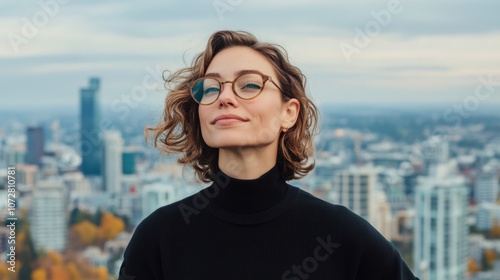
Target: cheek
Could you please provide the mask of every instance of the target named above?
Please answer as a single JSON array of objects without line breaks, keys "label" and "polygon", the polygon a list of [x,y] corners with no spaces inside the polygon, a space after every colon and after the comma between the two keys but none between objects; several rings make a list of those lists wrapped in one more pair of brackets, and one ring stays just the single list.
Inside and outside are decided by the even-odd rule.
[{"label": "cheek", "polygon": [[198,112],[200,129],[202,134],[202,137],[204,137],[203,133],[207,133],[207,123],[209,122],[208,117],[209,119],[209,113],[206,111],[208,110],[200,109],[199,108]]},{"label": "cheek", "polygon": [[282,121],[280,113],[281,108],[277,106],[269,106],[266,108],[262,108],[259,113],[260,117],[260,123],[261,129],[274,134],[276,131],[276,133],[280,130]]},{"label": "cheek", "polygon": [[201,106],[198,110],[198,113],[200,124],[203,126],[208,122],[209,114],[208,110],[205,108],[201,108]]}]

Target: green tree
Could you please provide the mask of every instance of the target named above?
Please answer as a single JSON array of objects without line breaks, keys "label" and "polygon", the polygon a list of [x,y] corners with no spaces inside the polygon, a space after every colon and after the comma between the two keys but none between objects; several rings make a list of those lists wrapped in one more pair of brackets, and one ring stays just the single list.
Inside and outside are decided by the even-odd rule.
[{"label": "green tree", "polygon": [[69,219],[69,225],[70,227],[81,222],[85,220],[87,220],[95,224],[95,225],[99,225],[98,223],[96,224],[95,221],[95,216],[85,211],[80,210],[78,207],[76,207],[71,211]]},{"label": "green tree", "polygon": [[23,240],[23,244],[20,251],[19,256],[19,261],[21,265],[19,273],[19,280],[31,280],[31,275],[33,271],[33,265],[38,257],[33,241],[31,237],[29,224],[26,224],[25,230],[24,230],[22,235]]}]

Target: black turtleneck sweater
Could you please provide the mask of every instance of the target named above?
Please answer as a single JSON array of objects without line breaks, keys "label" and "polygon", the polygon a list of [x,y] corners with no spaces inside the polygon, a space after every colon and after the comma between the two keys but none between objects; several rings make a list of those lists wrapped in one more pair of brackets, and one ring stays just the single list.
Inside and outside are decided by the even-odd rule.
[{"label": "black turtleneck sweater", "polygon": [[416,279],[392,244],[388,241],[366,221],[343,206],[331,204],[315,197],[305,191],[286,183],[280,175],[277,165],[257,179],[245,180],[231,178],[219,170],[212,185],[191,196],[158,209],[146,218],[138,225],[126,250],[120,272],[119,280],[228,279],[288,280],[317,279],[325,280],[360,279]]}]

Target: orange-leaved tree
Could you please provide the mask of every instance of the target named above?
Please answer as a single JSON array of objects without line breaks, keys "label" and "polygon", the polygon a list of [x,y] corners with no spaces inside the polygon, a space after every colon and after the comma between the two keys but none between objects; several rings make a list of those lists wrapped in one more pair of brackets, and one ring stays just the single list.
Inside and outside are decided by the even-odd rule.
[{"label": "orange-leaved tree", "polygon": [[124,221],[120,218],[113,215],[112,213],[107,212],[103,214],[100,225],[98,231],[99,238],[100,240],[105,241],[112,239],[118,235],[121,232],[125,230],[125,225]]}]

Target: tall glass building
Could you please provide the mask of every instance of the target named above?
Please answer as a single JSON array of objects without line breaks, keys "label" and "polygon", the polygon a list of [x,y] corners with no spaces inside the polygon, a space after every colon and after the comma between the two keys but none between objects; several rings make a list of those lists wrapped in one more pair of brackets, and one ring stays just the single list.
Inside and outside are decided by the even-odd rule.
[{"label": "tall glass building", "polygon": [[91,78],[90,80],[89,87],[80,89],[80,95],[81,99],[80,116],[81,125],[80,130],[81,152],[82,158],[81,170],[84,175],[101,175],[101,156],[102,133],[99,127],[100,116],[99,107],[99,102],[100,82],[99,78]]},{"label": "tall glass building", "polygon": [[44,133],[42,127],[35,126],[31,126],[27,128],[27,150],[25,162],[29,164],[40,165],[41,163],[41,159],[44,153]]}]

